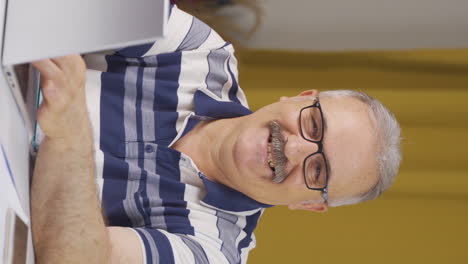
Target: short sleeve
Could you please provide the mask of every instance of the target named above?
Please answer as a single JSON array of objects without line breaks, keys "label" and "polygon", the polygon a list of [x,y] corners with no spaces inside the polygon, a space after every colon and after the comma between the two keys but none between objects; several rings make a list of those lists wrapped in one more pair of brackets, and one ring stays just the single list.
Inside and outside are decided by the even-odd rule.
[{"label": "short sleeve", "polygon": [[206,24],[197,18],[179,9],[176,5],[171,5],[170,14],[166,29],[166,35],[154,42],[135,46],[128,47],[118,50],[117,53],[125,57],[133,58],[153,56],[158,54],[184,51],[214,49],[224,46],[226,43],[219,35]]},{"label": "short sleeve", "polygon": [[216,245],[210,245],[207,241],[203,241],[191,235],[175,234],[162,230],[150,228],[132,228],[140,237],[144,253],[145,264],[177,264],[192,263],[197,264],[220,263],[227,263],[226,259]]}]

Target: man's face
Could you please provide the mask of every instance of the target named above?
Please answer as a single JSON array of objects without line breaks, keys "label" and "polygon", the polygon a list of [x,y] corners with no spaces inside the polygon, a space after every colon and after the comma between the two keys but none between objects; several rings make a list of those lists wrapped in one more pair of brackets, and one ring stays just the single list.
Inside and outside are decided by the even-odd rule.
[{"label": "man's face", "polygon": [[[227,178],[229,185],[260,202],[275,205],[289,205],[293,207],[303,201],[322,201],[321,192],[308,189],[304,183],[303,168],[303,162],[306,157],[318,150],[318,145],[305,140],[300,134],[299,115],[301,108],[311,105],[315,102],[316,91],[306,91],[299,96],[288,98],[282,98],[279,102],[263,107],[251,115],[245,116],[240,126],[234,129],[226,141],[226,146],[232,150],[233,155],[226,155],[224,161]],[[377,150],[376,137],[368,112],[368,108],[364,103],[352,98],[343,98],[326,97],[320,99],[325,123],[325,130],[323,140],[323,150],[330,166],[329,182],[328,186],[330,199],[340,199],[348,197],[353,197],[370,189],[377,182],[377,164],[375,160],[375,154]],[[271,131],[269,125],[271,121],[275,121],[280,125],[282,134],[285,140],[284,153],[287,159],[285,166],[286,178],[280,183],[273,183],[274,173],[268,164],[268,143]]]}]

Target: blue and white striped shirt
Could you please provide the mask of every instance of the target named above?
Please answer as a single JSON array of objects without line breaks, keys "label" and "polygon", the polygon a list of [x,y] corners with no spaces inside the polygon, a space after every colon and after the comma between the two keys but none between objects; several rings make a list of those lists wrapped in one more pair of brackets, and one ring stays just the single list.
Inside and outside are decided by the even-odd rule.
[{"label": "blue and white striped shirt", "polygon": [[86,92],[95,141],[97,178],[103,209],[110,226],[130,227],[139,235],[144,251],[145,263],[246,263],[248,253],[255,245],[254,229],[266,205],[257,202],[237,191],[208,180],[189,157],[171,148],[174,143],[202,120],[236,117],[250,114],[244,94],[237,84],[237,64],[233,47],[202,22],[172,5],[166,37],[150,44],[130,47],[111,52],[86,55],[85,59],[88,66]]}]

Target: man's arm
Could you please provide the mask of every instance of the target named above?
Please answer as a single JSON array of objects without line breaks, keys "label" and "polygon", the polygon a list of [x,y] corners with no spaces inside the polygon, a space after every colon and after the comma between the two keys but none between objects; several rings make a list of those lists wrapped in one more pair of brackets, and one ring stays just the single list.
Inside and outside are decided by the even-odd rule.
[{"label": "man's arm", "polygon": [[31,198],[32,210],[32,227],[37,263],[142,263],[141,245],[137,235],[129,229],[115,227],[110,229],[105,226],[99,202],[95,181],[94,154],[92,134],[85,101],[85,65],[79,54],[50,60],[35,61],[34,66],[41,72],[44,101],[38,111],[38,120],[46,136],[39,149],[32,184]]}]

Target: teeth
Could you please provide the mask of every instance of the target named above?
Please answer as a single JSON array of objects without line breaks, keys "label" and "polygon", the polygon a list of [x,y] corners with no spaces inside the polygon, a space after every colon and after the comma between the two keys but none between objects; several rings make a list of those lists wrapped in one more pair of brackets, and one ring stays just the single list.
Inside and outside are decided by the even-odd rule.
[{"label": "teeth", "polygon": [[268,143],[268,163],[270,167],[270,168],[274,170],[275,166],[275,163],[273,159],[271,151],[272,149],[272,147],[270,143]]}]

